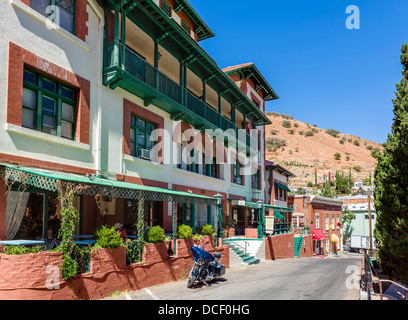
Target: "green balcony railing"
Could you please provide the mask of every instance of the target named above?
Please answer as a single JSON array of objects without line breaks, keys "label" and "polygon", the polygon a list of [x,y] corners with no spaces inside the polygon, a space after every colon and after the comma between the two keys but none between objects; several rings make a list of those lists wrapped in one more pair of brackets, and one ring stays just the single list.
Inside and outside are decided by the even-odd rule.
[{"label": "green balcony railing", "polygon": [[[237,134],[239,129],[233,122],[220,114],[213,108],[171,79],[166,75],[150,64],[131,49],[123,44],[119,41],[114,41],[106,45],[104,68],[117,66],[148,85],[156,89],[161,93],[186,108],[215,126],[225,131],[232,129]],[[253,137],[246,133],[246,138],[243,144],[252,149],[257,151],[258,145],[257,137]]]}]

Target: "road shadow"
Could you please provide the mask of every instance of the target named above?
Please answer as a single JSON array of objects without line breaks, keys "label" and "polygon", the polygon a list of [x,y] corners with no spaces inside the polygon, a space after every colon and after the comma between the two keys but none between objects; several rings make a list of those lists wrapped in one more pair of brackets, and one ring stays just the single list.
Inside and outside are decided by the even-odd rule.
[{"label": "road shadow", "polygon": [[204,287],[210,287],[214,285],[228,281],[226,278],[218,278],[209,282],[203,283],[205,282],[195,282],[192,288],[189,289],[199,289]]}]

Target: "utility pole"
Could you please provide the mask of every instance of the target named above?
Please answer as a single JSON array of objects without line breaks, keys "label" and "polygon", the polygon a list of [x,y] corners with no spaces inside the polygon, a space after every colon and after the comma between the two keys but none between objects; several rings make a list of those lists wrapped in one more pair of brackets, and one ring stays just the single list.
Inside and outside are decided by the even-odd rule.
[{"label": "utility pole", "polygon": [[369,225],[370,243],[370,257],[374,256],[373,255],[373,250],[372,233],[372,224],[371,207],[371,190],[369,186],[368,191],[368,202],[369,220]]}]

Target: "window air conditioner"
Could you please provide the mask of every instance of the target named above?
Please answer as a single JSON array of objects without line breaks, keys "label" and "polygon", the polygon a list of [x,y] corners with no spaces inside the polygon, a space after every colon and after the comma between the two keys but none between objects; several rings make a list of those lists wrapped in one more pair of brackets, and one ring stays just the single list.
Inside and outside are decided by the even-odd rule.
[{"label": "window air conditioner", "polygon": [[138,149],[138,157],[143,159],[150,160],[151,160],[150,151],[151,150],[143,149]]}]

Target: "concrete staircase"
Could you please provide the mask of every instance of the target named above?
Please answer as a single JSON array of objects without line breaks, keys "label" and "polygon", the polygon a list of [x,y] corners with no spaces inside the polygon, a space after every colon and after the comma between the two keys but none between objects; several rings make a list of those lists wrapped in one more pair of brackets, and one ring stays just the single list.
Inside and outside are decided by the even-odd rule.
[{"label": "concrete staircase", "polygon": [[[248,265],[259,264],[262,258],[264,259],[264,240],[250,240],[246,241],[242,239],[234,239],[228,240],[224,239],[224,243],[230,245],[230,264],[241,265]],[[247,245],[247,249],[245,254],[245,241]]]},{"label": "concrete staircase", "polygon": [[304,238],[300,236],[294,238],[294,256],[295,258],[299,258],[301,250],[303,244],[303,240]]}]

